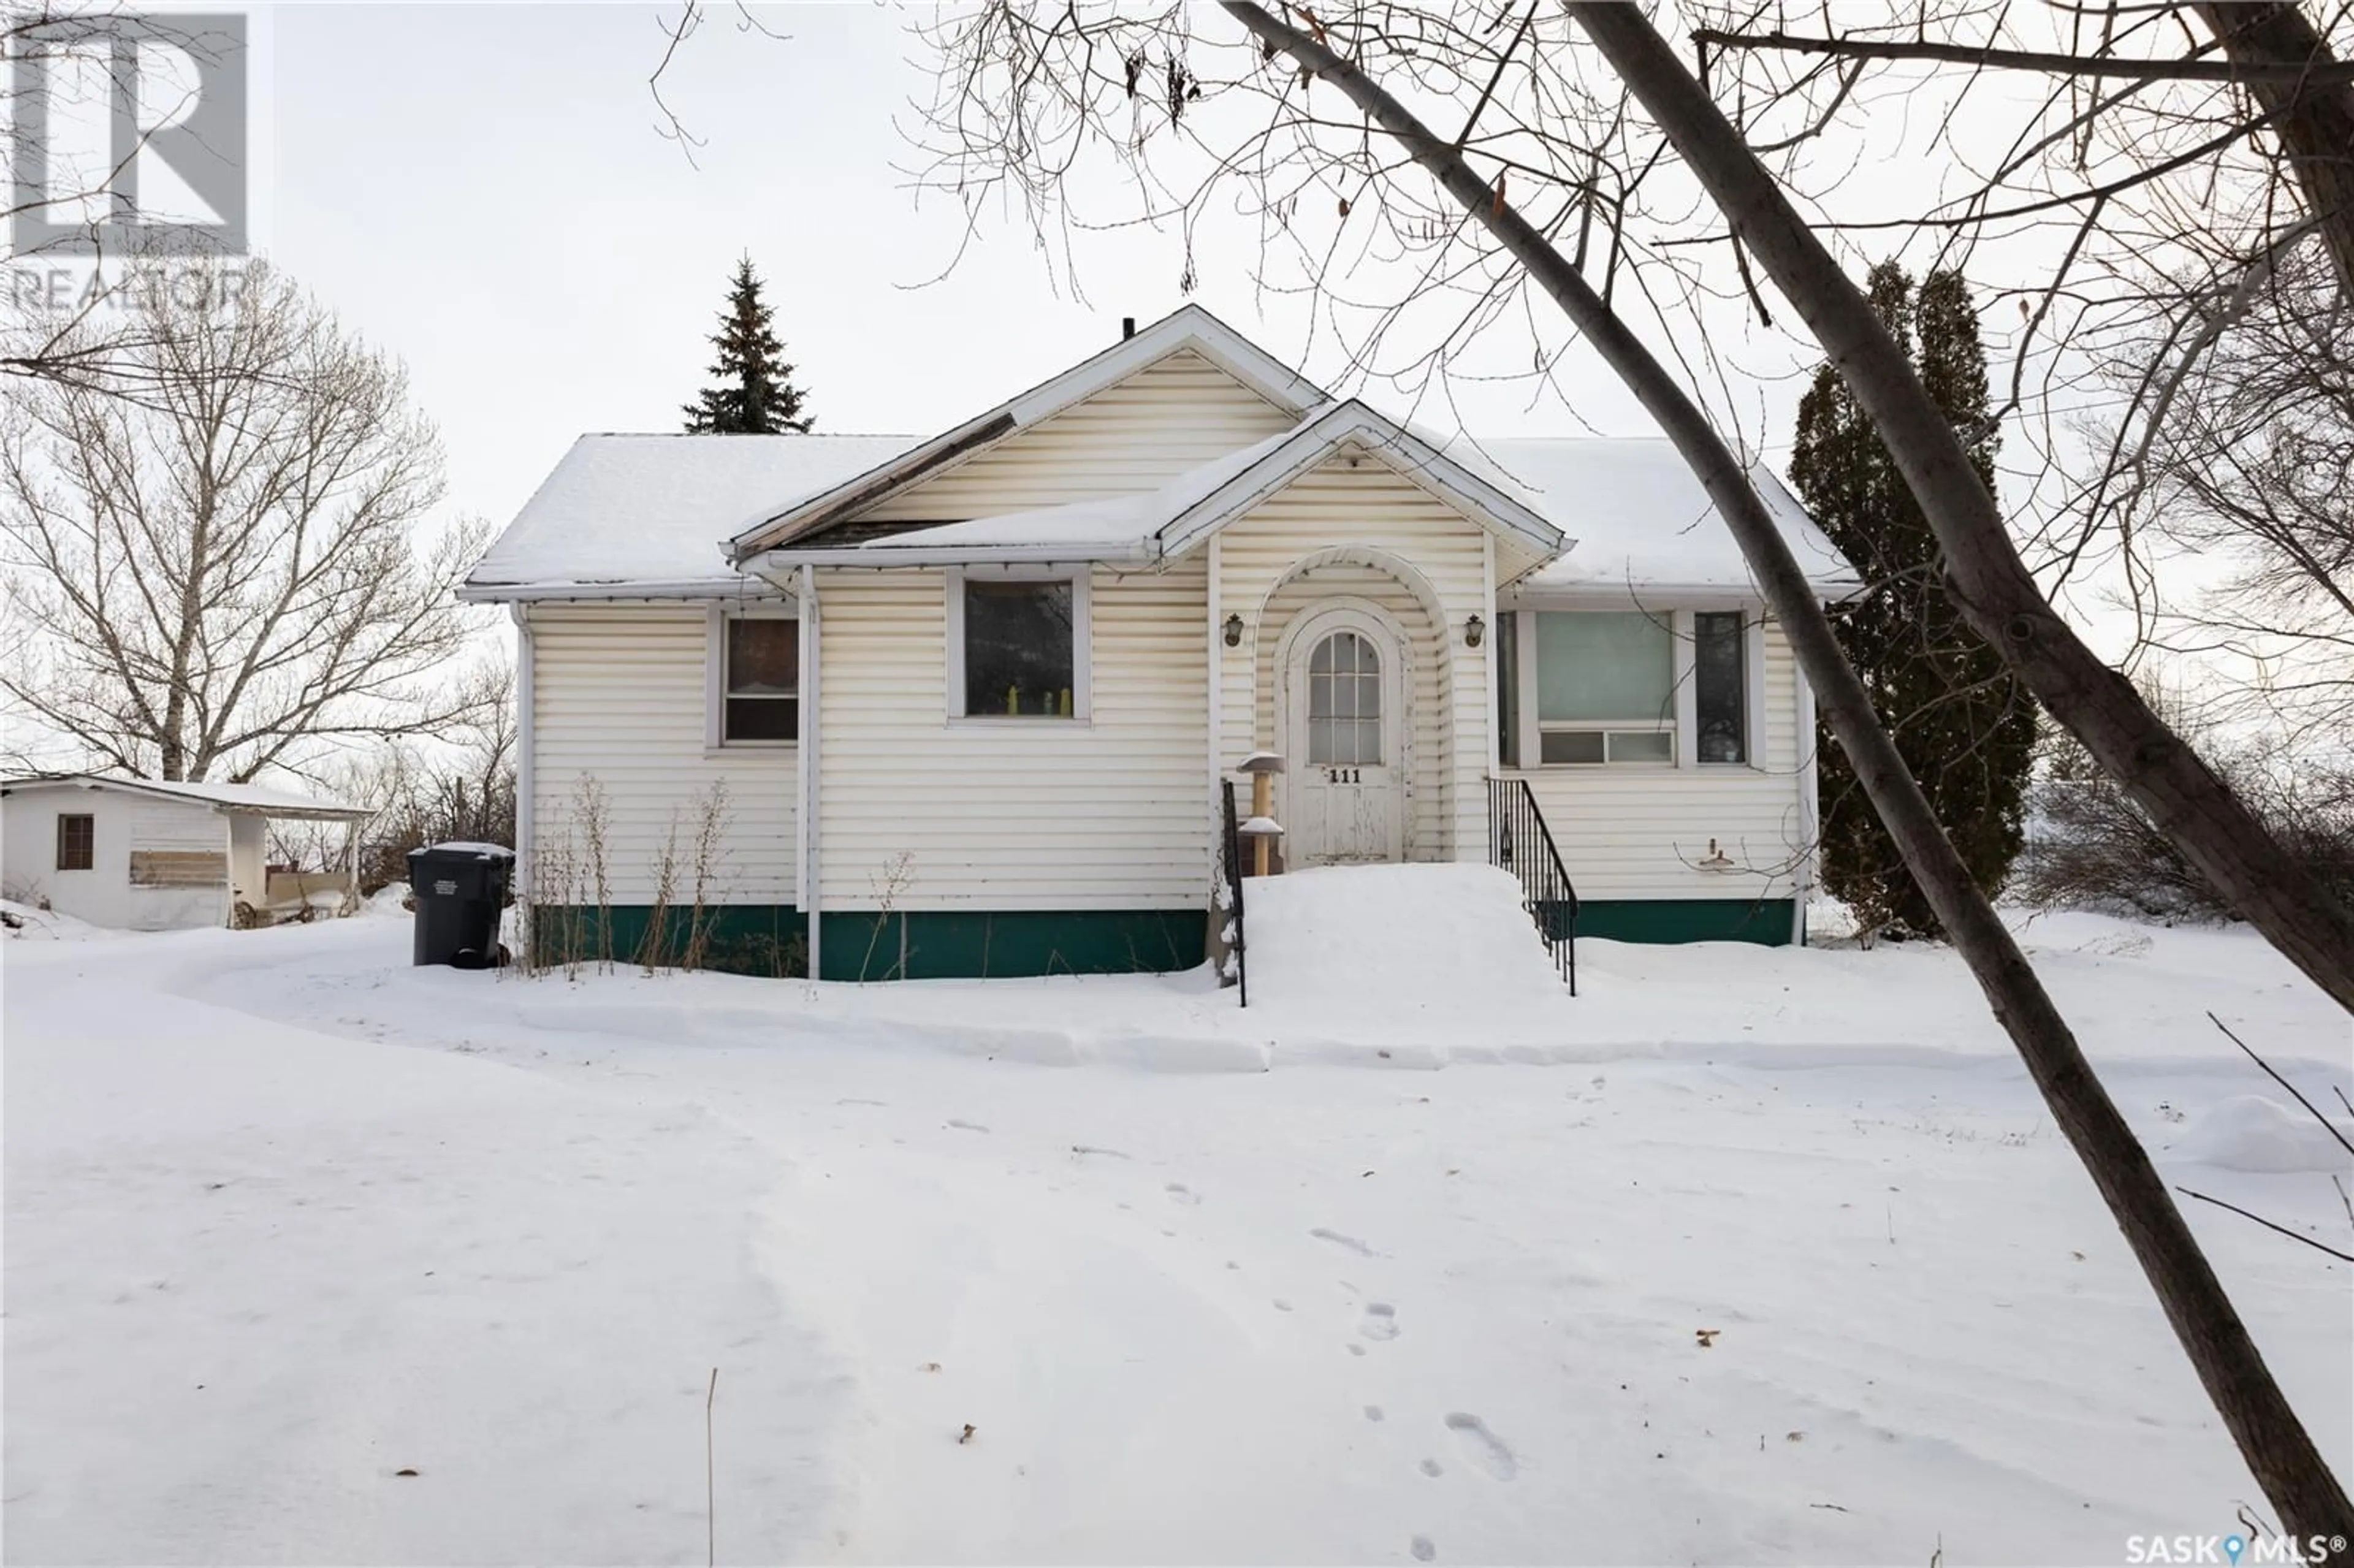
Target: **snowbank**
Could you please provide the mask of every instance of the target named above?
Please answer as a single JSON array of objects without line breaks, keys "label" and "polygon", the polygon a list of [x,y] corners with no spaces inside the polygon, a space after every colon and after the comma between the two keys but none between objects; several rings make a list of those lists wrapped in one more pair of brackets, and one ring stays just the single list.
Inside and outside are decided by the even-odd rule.
[{"label": "snowbank", "polygon": [[70,916],[11,900],[0,899],[0,938],[42,941],[77,941],[120,937],[128,934],[98,927]]},{"label": "snowbank", "polygon": [[1564,1033],[1573,1021],[1566,991],[1522,905],[1520,885],[1502,869],[1473,864],[1400,864],[1311,870],[1246,881],[1245,891],[1252,1004],[1283,1019],[1437,1022],[1464,1033],[1530,1025]]},{"label": "snowbank", "polygon": [[[2180,1159],[2232,1171],[2249,1172],[2354,1172],[2354,1157],[2331,1131],[2307,1111],[2257,1093],[2228,1097],[2196,1117],[2187,1134],[2173,1144],[2172,1152]],[[2335,1122],[2339,1136],[2354,1138],[2354,1122]]]}]

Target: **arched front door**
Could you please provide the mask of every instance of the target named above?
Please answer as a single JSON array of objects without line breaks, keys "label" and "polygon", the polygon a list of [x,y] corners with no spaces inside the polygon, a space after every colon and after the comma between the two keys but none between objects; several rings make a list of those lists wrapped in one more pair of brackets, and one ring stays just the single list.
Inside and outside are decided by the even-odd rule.
[{"label": "arched front door", "polygon": [[1284,823],[1287,863],[1297,866],[1389,862],[1402,859],[1405,777],[1402,651],[1394,634],[1380,619],[1354,609],[1336,609],[1310,613],[1290,642],[1286,681],[1288,817]]}]

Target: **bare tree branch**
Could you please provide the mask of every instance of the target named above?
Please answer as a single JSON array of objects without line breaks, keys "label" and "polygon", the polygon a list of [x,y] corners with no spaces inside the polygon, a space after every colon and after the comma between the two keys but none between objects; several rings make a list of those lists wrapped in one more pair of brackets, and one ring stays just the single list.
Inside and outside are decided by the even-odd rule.
[{"label": "bare tree branch", "polygon": [[2175,1190],[2186,1196],[2218,1207],[2243,1217],[2278,1234],[2313,1247],[2340,1261],[2354,1263],[2354,1254],[2330,1246],[2315,1238],[2275,1223],[2243,1208],[2207,1194],[2177,1185]]},{"label": "bare tree branch", "polygon": [[133,402],[72,381],[35,382],[0,418],[0,549],[7,601],[22,634],[0,676],[0,693],[33,721],[110,766],[171,779],[248,779],[331,739],[393,735],[454,717],[464,704],[439,690],[441,666],[472,635],[471,617],[449,593],[482,536],[478,524],[432,530],[426,521],[443,493],[439,442],[410,408],[399,368],[355,342],[290,281],[259,265],[240,272],[205,262],[183,275],[204,286],[148,292],[138,304],[136,373],[151,399]]},{"label": "bare tree branch", "polygon": [[2286,84],[2354,82],[2354,63],[2307,59],[2137,59],[2104,56],[1998,48],[1993,47],[1850,37],[1801,37],[1781,32],[1744,33],[1702,27],[1690,33],[1694,42],[1708,47],[1789,51],[1853,59],[1935,61],[2076,77],[2213,82],[2277,82]]}]

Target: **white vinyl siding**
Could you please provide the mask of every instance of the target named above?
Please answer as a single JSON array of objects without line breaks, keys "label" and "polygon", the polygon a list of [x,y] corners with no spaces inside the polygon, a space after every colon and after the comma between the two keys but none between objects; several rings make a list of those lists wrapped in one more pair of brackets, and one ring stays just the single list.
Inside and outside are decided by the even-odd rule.
[{"label": "white vinyl siding", "polygon": [[[1508,771],[1528,779],[1579,895],[1585,900],[1790,897],[1793,890],[1793,863],[1803,849],[1795,665],[1778,625],[1767,622],[1763,635],[1762,733],[1752,734],[1752,764],[1669,768],[1532,768]],[[1737,871],[1701,870],[1712,838]]]},{"label": "white vinyl siding", "polygon": [[860,514],[874,520],[957,521],[1156,488],[1178,474],[1289,429],[1298,421],[1192,350],[1180,350],[1082,402],[959,462]]},{"label": "white vinyl siding", "polygon": [[1116,575],[1098,567],[1089,578],[1090,710],[1087,718],[1052,722],[974,722],[950,718],[942,699],[948,676],[946,573],[935,569],[820,570],[820,798],[823,826],[819,871],[823,912],[875,909],[889,895],[895,908],[916,911],[1206,909],[1211,838],[1204,800],[1206,575],[1197,560],[1160,574]]},{"label": "white vinyl siding", "polygon": [[[1240,648],[1220,648],[1221,764],[1229,768],[1253,750],[1282,750],[1285,743],[1275,705],[1277,662],[1286,630],[1299,615],[1338,597],[1371,600],[1395,620],[1407,635],[1408,765],[1405,856],[1410,860],[1480,859],[1486,854],[1485,795],[1489,715],[1487,661],[1494,641],[1476,651],[1463,647],[1462,628],[1471,613],[1493,620],[1486,594],[1485,532],[1369,455],[1335,455],[1217,534],[1221,615],[1240,614],[1246,629]],[[1392,557],[1422,579],[1439,602],[1435,615],[1407,578],[1378,563]],[[1341,555],[1296,573],[1299,565],[1334,550]],[[1365,562],[1345,558],[1351,546],[1368,555]],[[1288,767],[1307,767],[1305,758],[1287,758]]]},{"label": "white vinyl siding", "polygon": [[637,906],[652,901],[665,841],[676,824],[681,897],[692,897],[694,840],[700,802],[715,781],[726,783],[728,827],[719,855],[718,903],[798,905],[794,848],[798,788],[794,747],[712,748],[707,743],[711,621],[705,604],[535,606],[528,611],[533,649],[533,853],[559,855],[568,830],[575,857],[586,855],[575,791],[585,776],[594,775],[605,796],[608,819],[607,861],[612,903]]}]

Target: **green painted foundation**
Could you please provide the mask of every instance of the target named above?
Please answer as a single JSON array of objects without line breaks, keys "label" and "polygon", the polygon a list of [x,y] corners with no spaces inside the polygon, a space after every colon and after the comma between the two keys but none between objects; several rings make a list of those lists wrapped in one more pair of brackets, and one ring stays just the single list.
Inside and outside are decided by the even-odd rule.
[{"label": "green painted foundation", "polygon": [[[659,923],[652,906],[614,906],[601,912],[594,907],[543,907],[535,912],[534,959],[543,967],[557,968],[570,962],[595,962],[608,957],[616,964],[676,967],[684,962],[695,933],[695,911],[674,906],[663,911]],[[800,977],[807,974],[806,924],[801,912],[792,906],[728,905],[706,908],[701,916],[702,945],[700,969],[770,978]],[[660,938],[650,945],[649,935],[660,925]]]},{"label": "green painted foundation", "polygon": [[822,980],[860,980],[1029,977],[1062,973],[1168,972],[1190,969],[1205,961],[1206,912],[1185,910],[957,913],[930,911],[821,913]]},{"label": "green painted foundation", "polygon": [[[1205,962],[1206,916],[1199,910],[822,913],[822,979],[834,980],[1014,978],[1047,975],[1180,971]],[[1734,940],[1779,947],[1791,939],[1793,906],[1789,900],[1596,900],[1582,905],[1575,925],[1578,936],[1650,944]],[[594,907],[540,910],[535,960],[547,968],[609,956],[616,964],[680,964],[693,935],[693,911],[676,907],[663,912],[660,941],[648,945],[657,920],[651,906],[617,906],[600,915]],[[807,975],[806,916],[794,906],[728,906],[705,911],[702,968],[763,978]],[[1554,927],[1564,925],[1565,906],[1545,911]]]},{"label": "green painted foundation", "polygon": [[1769,946],[1787,945],[1792,938],[1794,907],[1792,900],[1600,900],[1585,902],[1580,906],[1575,924],[1576,936],[1642,943],[1680,943],[1703,941],[1743,941]]}]

